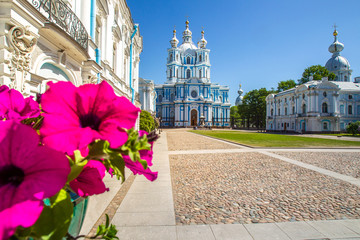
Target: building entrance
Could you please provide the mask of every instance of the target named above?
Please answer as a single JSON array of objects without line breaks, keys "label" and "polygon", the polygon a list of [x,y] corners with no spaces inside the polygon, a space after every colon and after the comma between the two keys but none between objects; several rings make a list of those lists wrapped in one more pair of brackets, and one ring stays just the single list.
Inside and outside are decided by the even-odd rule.
[{"label": "building entrance", "polygon": [[191,126],[197,126],[197,112],[194,108],[192,111],[191,109]]}]

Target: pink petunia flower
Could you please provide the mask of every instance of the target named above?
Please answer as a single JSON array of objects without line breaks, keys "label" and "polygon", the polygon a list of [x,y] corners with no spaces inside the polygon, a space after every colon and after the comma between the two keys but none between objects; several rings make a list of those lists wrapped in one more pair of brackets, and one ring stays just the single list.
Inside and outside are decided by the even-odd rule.
[{"label": "pink petunia flower", "polygon": [[68,160],[64,154],[44,146],[39,146],[39,135],[30,127],[22,124],[13,120],[0,122],[0,194],[1,198],[0,205],[0,239],[7,239],[14,234],[16,227],[21,226],[26,228],[32,226],[36,221],[40,215],[43,208],[43,199],[55,195],[66,183],[70,168]]},{"label": "pink petunia flower", "polygon": [[106,169],[104,165],[100,162],[95,160],[90,160],[84,167],[80,174],[77,178],[70,182],[70,186],[74,192],[78,194],[79,196],[84,197],[90,196],[96,194],[100,194],[104,192],[109,190],[102,181],[105,175]]},{"label": "pink petunia flower", "polygon": [[105,81],[97,85],[93,84],[86,84],[76,88],[72,83],[68,82],[49,83],[49,88],[47,92],[43,94],[41,102],[44,113],[44,119],[42,127],[40,131],[44,144],[48,145],[54,148],[72,155],[74,150],[79,149],[83,155],[87,154],[87,145],[97,139],[105,140],[109,141],[112,148],[116,148],[122,146],[127,140],[128,136],[124,129],[129,129],[134,127],[140,109],[136,107],[126,98],[116,96],[111,86]]},{"label": "pink petunia flower", "polygon": [[14,89],[10,89],[5,85],[0,86],[0,120],[6,119],[7,120],[23,120],[27,118],[34,118],[39,116],[40,114],[39,104],[30,97],[24,98],[21,93]]},{"label": "pink petunia flower", "polygon": [[[157,179],[158,173],[159,172],[152,172],[149,167],[153,165],[152,163],[153,153],[153,146],[154,140],[149,139],[149,143],[151,144],[151,150],[141,150],[139,151],[141,159],[146,160],[148,167],[147,169],[144,169],[143,165],[139,162],[133,162],[129,156],[123,156],[125,162],[125,166],[131,170],[135,175],[137,174],[144,175],[148,180],[153,181]],[[141,130],[139,132],[139,136],[147,135],[149,134],[145,131]]]}]

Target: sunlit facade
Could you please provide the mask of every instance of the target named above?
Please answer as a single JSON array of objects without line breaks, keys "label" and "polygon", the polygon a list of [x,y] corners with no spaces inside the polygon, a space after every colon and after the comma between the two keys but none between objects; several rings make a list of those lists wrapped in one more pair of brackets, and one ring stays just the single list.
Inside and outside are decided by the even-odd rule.
[{"label": "sunlit facade", "polygon": [[156,116],[161,118],[161,125],[165,127],[178,127],[199,126],[202,118],[204,126],[226,127],[230,127],[230,112],[229,87],[211,83],[210,76],[210,50],[206,48],[207,42],[204,37],[204,31],[201,32],[202,36],[196,47],[192,41],[192,33],[189,29],[189,22],[186,20],[186,28],[183,34],[183,43],[178,47],[179,42],[176,37],[176,30],[170,42],[172,47],[168,49],[167,68],[167,81],[163,84],[155,86],[156,94]]},{"label": "sunlit facade", "polygon": [[96,83],[105,80],[113,87],[116,94],[133,100],[135,104],[139,106],[138,86],[140,54],[142,50],[142,40],[138,26],[133,23],[130,11],[124,0],[111,1],[107,0],[50,0],[46,1],[34,0],[23,1],[11,0],[0,3],[2,14],[0,37],[1,41],[0,54],[0,85],[4,84],[20,91],[26,96],[45,92],[47,81],[69,81],[77,86],[87,83]]},{"label": "sunlit facade", "polygon": [[334,42],[329,46],[329,52],[334,53],[325,66],[329,71],[335,73],[336,77],[333,81],[328,81],[327,77],[319,81],[314,81],[310,76],[310,81],[291,89],[275,94],[271,94],[266,98],[267,108],[267,116],[266,127],[267,131],[284,131],[308,133],[331,132],[339,132],[346,131],[346,124],[360,120],[360,79],[356,77],[354,82],[351,81],[351,72],[350,65],[347,59],[341,56],[340,53],[345,46],[337,40],[337,32],[335,29],[334,34]]}]

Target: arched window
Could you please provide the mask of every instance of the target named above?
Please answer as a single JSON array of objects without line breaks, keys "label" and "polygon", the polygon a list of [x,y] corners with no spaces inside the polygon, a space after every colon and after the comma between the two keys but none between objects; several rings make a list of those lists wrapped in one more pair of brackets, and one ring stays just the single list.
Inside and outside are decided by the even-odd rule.
[{"label": "arched window", "polygon": [[69,75],[60,68],[51,63],[47,62],[40,67],[40,71],[39,75],[45,77],[49,79],[55,79],[59,81],[70,81],[70,79]]},{"label": "arched window", "polygon": [[200,68],[199,73],[199,78],[203,77],[202,76],[202,70]]},{"label": "arched window", "polygon": [[285,107],[285,115],[287,115],[287,107]]},{"label": "arched window", "polygon": [[187,57],[186,64],[190,64],[190,57]]},{"label": "arched window", "polygon": [[323,103],[322,106],[322,112],[324,113],[328,113],[328,107],[327,103]]},{"label": "arched window", "polygon": [[177,53],[176,58],[178,62],[179,60],[179,55]]},{"label": "arched window", "polygon": [[273,109],[271,109],[271,115],[272,117],[274,112]]},{"label": "arched window", "polygon": [[160,102],[162,102],[162,95],[159,95],[158,100]]},{"label": "arched window", "polygon": [[295,114],[295,106],[293,106],[292,109],[292,114]]},{"label": "arched window", "polygon": [[203,61],[202,60],[202,55],[199,55],[199,62]]},{"label": "arched window", "polygon": [[353,114],[352,111],[353,113],[352,109],[352,105],[349,105],[348,108],[348,113],[349,115]]},{"label": "arched window", "polygon": [[173,54],[171,52],[169,59],[169,61],[172,61],[173,57]]},{"label": "arched window", "polygon": [[304,113],[305,115],[306,111],[306,104],[303,104],[302,109],[302,113]]},{"label": "arched window", "polygon": [[176,72],[176,77],[180,76],[179,75],[179,69],[177,69]]},{"label": "arched window", "polygon": [[328,130],[328,123],[327,122],[323,122],[323,128],[324,130]]},{"label": "arched window", "polygon": [[172,69],[170,69],[169,72],[169,77],[172,77]]},{"label": "arched window", "polygon": [[186,75],[186,79],[187,77],[189,79],[191,76],[191,70],[189,69],[187,69]]},{"label": "arched window", "polygon": [[280,107],[278,110],[278,115],[280,115]]}]

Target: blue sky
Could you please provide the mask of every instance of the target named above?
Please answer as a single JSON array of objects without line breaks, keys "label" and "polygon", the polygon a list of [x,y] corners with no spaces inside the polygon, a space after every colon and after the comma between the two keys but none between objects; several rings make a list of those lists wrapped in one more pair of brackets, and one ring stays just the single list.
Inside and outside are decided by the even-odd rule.
[{"label": "blue sky", "polygon": [[326,62],[331,56],[327,49],[333,41],[333,26],[336,22],[338,33],[338,40],[346,46],[340,54],[347,58],[353,70],[352,78],[360,76],[360,0],[246,0],[184,0],[180,1],[170,0],[127,0],[134,22],[139,23],[140,33],[143,37],[143,50],[140,63],[140,77],[153,80],[158,84],[164,83],[166,79],[166,58],[174,25],[176,25],[177,37],[181,43],[187,15],[190,22],[189,27],[193,34],[193,41],[195,45],[201,37],[201,27],[204,26],[205,36],[210,50],[211,72],[211,82],[230,86],[230,100],[233,105],[237,96],[238,85],[242,83],[242,89],[246,92],[263,87],[268,89],[272,87],[276,88],[279,81],[291,79],[299,80],[304,69],[312,65],[320,64],[324,66]]}]

